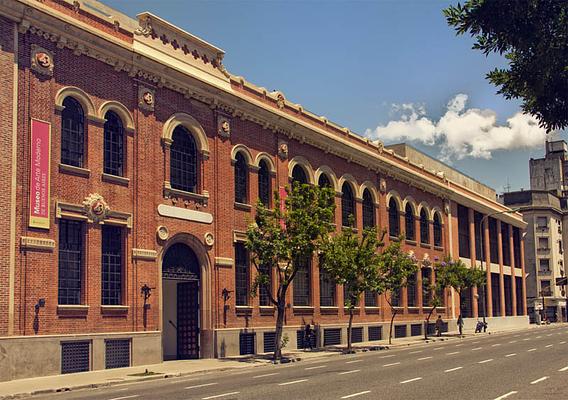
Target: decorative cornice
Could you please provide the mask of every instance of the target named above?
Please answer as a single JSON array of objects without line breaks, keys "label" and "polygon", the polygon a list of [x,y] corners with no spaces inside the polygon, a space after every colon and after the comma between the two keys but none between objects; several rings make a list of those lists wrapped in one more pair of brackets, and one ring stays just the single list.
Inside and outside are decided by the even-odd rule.
[{"label": "decorative cornice", "polygon": [[21,237],[20,248],[23,250],[36,250],[53,251],[55,248],[55,241],[51,239],[39,238],[33,237],[23,236]]},{"label": "decorative cornice", "polygon": [[155,250],[145,249],[133,248],[132,251],[132,258],[142,260],[153,261],[157,259],[157,253]]}]

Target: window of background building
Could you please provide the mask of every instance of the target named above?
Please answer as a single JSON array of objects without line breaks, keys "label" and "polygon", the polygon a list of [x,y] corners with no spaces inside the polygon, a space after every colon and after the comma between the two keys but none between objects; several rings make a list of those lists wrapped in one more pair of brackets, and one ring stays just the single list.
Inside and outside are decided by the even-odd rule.
[{"label": "window of background building", "polygon": [[[355,200],[351,186],[347,183],[344,183],[342,189],[342,199],[341,203],[342,207],[342,225],[346,227],[349,226],[356,226],[355,213]],[[354,220],[349,221],[351,217]]]},{"label": "window of background building", "polygon": [[259,195],[259,199],[265,207],[270,207],[271,192],[270,171],[267,164],[265,160],[261,160],[259,164],[258,181],[259,188],[258,189]]},{"label": "window of background building", "polygon": [[395,237],[399,236],[400,232],[400,221],[398,207],[396,202],[392,197],[389,202],[388,208],[389,222],[389,234],[391,237]]},{"label": "window of background building", "polygon": [[234,169],[235,202],[244,204],[248,203],[248,167],[247,162],[243,154],[239,152],[236,156],[236,159]]},{"label": "window of background building", "polygon": [[363,221],[363,227],[366,228],[375,227],[375,208],[374,204],[373,199],[369,190],[365,189],[363,193],[362,213]]},{"label": "window of background building", "polygon": [[121,119],[119,118],[117,114],[111,111],[108,111],[105,116],[106,121],[104,125],[104,173],[117,176],[123,176],[124,174],[123,166],[124,152],[124,131]]},{"label": "window of background building", "polygon": [[436,212],[434,215],[433,227],[434,239],[434,246],[441,247],[442,247],[442,227],[440,215]]},{"label": "window of background building", "polygon": [[458,205],[458,223],[459,257],[470,258],[470,237],[468,213],[468,208],[460,205]]},{"label": "window of background building", "polygon": [[[347,306],[348,294],[347,295],[348,289],[346,285],[343,285],[344,301],[344,306]],[[356,297],[355,298],[351,300],[355,302],[355,306],[359,306],[359,299],[360,298]]]},{"label": "window of background building", "polygon": [[476,211],[474,214],[474,222],[475,238],[475,242],[476,260],[485,260],[485,254],[482,254],[482,250],[483,227],[481,223],[483,216],[482,214]]},{"label": "window of background building", "polygon": [[71,97],[66,97],[63,102],[64,109],[61,113],[61,163],[77,167],[83,167],[84,163],[84,113],[80,103]]},{"label": "window of background building", "polygon": [[421,210],[420,217],[420,242],[423,244],[429,244],[430,241],[429,236],[429,222],[426,210],[424,208]]},{"label": "window of background building", "polygon": [[310,272],[311,266],[310,259],[307,257],[300,257],[295,260],[297,271],[296,275],[293,282],[293,294],[294,306],[310,306],[311,286],[311,276]]},{"label": "window of background building", "polygon": [[498,250],[498,246],[499,242],[497,232],[497,222],[494,218],[489,218],[489,228],[490,250],[490,259],[491,263],[499,263]]},{"label": "window of background building", "polygon": [[503,264],[509,266],[511,265],[510,248],[510,246],[509,225],[502,222],[501,225],[502,250]]},{"label": "window of background building", "polygon": [[244,306],[248,305],[249,297],[249,259],[248,252],[245,247],[244,243],[238,242],[235,245],[235,300],[237,306]]},{"label": "window of background building", "polygon": [[521,268],[521,236],[520,229],[514,226],[513,231],[513,247],[514,259],[515,267],[517,268]]},{"label": "window of background building", "polygon": [[407,204],[405,208],[405,236],[407,240],[409,240],[413,241],[416,239],[415,230],[415,217],[413,211],[413,210],[410,204]]},{"label": "window of background building", "polygon": [[102,288],[102,305],[122,305],[122,287],[123,265],[123,247],[122,228],[110,225],[102,225],[102,280],[101,284]]},{"label": "window of background building", "polygon": [[537,216],[536,220],[537,228],[537,229],[542,230],[544,230],[548,228],[548,218],[545,216]]},{"label": "window of background building", "polygon": [[184,127],[180,125],[174,129],[172,136],[172,143],[170,149],[170,183],[172,188],[188,192],[197,192],[197,176],[198,164],[197,149],[195,141],[190,132]]},{"label": "window of background building", "polygon": [[336,284],[328,272],[324,269],[320,267],[320,275],[319,273],[320,281],[320,306],[325,306],[329,307],[336,306]]},{"label": "window of background building", "polygon": [[549,280],[541,280],[541,291],[540,295],[543,296],[551,296],[552,294],[551,285],[551,281]]},{"label": "window of background building", "polygon": [[543,259],[539,259],[539,272],[542,273],[549,273],[550,271],[550,260],[546,258],[541,258]]},{"label": "window of background building", "polygon": [[539,237],[538,240],[538,250],[548,250],[549,248],[549,242],[548,238],[544,237]]},{"label": "window of background building", "polygon": [[83,254],[84,250],[83,246],[84,224],[79,221],[59,219],[58,268],[58,304],[63,305],[76,305],[81,304],[82,281],[83,269]]}]

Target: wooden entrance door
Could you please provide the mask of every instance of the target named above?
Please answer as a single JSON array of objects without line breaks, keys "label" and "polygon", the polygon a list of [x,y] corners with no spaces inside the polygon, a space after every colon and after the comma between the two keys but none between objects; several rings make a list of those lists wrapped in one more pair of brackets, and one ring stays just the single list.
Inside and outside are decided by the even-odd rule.
[{"label": "wooden entrance door", "polygon": [[178,283],[177,288],[177,355],[178,359],[195,359],[199,358],[199,312],[198,281],[190,281],[188,282]]}]

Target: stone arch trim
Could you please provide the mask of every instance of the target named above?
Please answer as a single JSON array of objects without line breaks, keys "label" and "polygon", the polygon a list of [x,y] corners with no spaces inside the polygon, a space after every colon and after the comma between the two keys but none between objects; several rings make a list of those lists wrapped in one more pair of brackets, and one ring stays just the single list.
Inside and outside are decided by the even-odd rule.
[{"label": "stone arch trim", "polygon": [[258,168],[260,168],[260,163],[261,161],[265,161],[267,163],[269,170],[272,174],[276,174],[276,169],[274,161],[271,156],[267,153],[263,152],[261,152],[256,155],[253,165]]},{"label": "stone arch trim", "polygon": [[[213,323],[213,280],[211,262],[208,254],[206,245],[199,239],[195,236],[189,233],[178,233],[171,237],[162,248],[158,255],[159,279],[159,302],[160,314],[163,313],[163,291],[162,266],[164,256],[168,250],[173,244],[182,243],[186,245],[192,249],[197,257],[200,265],[199,291],[200,329],[200,358],[211,358],[214,354],[214,348],[212,340],[203,336],[205,335],[213,337],[214,324]],[[160,330],[163,330],[162,324],[163,322],[160,317],[159,324]]]},{"label": "stone arch trim", "polygon": [[433,214],[430,209],[429,205],[425,202],[421,202],[418,206],[417,214],[419,218],[422,210],[423,209],[424,209],[428,218],[429,221],[433,221]]},{"label": "stone arch trim", "polygon": [[315,175],[315,181],[314,179],[315,184],[318,184],[319,179],[322,174],[325,174],[329,179],[332,185],[332,188],[336,191],[334,192],[339,193],[341,192],[341,188],[338,183],[338,180],[336,175],[330,167],[326,165],[322,165],[316,170]]},{"label": "stone arch trim", "polygon": [[79,88],[72,86],[68,86],[60,89],[57,93],[55,97],[55,106],[57,110],[61,111],[65,108],[62,102],[68,97],[72,97],[80,103],[83,108],[86,117],[90,120],[100,122],[104,122],[104,120],[101,120],[97,115],[94,104],[88,94]]},{"label": "stone arch trim", "polygon": [[438,214],[440,221],[441,225],[444,225],[444,222],[442,210],[439,207],[435,206],[430,211],[430,215],[431,221],[434,221],[434,217],[437,213]]},{"label": "stone arch trim", "polygon": [[374,184],[370,181],[366,181],[362,183],[360,187],[360,191],[361,199],[363,199],[363,195],[365,190],[367,189],[370,193],[374,203],[376,207],[377,206],[379,205],[379,194]]},{"label": "stone arch trim", "polygon": [[342,175],[338,182],[338,187],[340,192],[342,192],[343,185],[346,183],[350,185],[353,191],[354,196],[357,200],[361,200],[362,199],[362,195],[359,190],[359,185],[358,185],[356,180],[352,175],[348,174],[343,174],[345,175]]},{"label": "stone arch trim", "polygon": [[125,130],[133,133],[135,129],[134,120],[131,113],[122,103],[114,101],[105,101],[100,107],[98,113],[98,117],[102,120],[106,120],[105,116],[108,111],[112,111],[116,113],[121,119],[123,123]]},{"label": "stone arch trim", "polygon": [[198,122],[197,120],[188,114],[184,113],[175,113],[163,124],[162,141],[171,145],[173,132],[176,127],[180,125],[184,126],[193,136],[196,142],[198,149],[204,158],[208,158],[210,153],[207,136],[202,126]]},{"label": "stone arch trim", "polygon": [[399,194],[394,189],[387,194],[386,199],[386,205],[385,203],[386,208],[389,208],[391,198],[394,199],[397,205],[398,209],[399,212],[403,212],[404,210],[402,206],[403,205]]},{"label": "stone arch trim", "polygon": [[307,159],[302,156],[296,156],[289,161],[288,166],[288,175],[289,179],[292,179],[292,172],[295,166],[299,165],[304,168],[309,182],[307,183],[314,184],[315,181],[314,176],[314,171],[311,165]]},{"label": "stone arch trim", "polygon": [[413,211],[413,215],[416,217],[418,217],[419,216],[418,211],[416,204],[416,202],[412,196],[407,196],[404,200],[402,204],[402,211],[405,212],[406,212],[406,207],[409,203]]},{"label": "stone arch trim", "polygon": [[253,167],[254,163],[253,158],[248,147],[242,144],[238,144],[234,146],[233,147],[231,151],[231,162],[234,164],[236,161],[236,157],[238,153],[242,153],[244,156],[249,167]]}]

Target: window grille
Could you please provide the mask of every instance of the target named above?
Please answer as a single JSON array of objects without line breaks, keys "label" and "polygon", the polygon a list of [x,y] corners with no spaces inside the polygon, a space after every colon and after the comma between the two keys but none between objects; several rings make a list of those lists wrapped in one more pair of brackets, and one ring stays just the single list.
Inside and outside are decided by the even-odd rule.
[{"label": "window grille", "polygon": [[368,340],[371,341],[378,341],[382,339],[382,326],[369,326],[368,329]]},{"label": "window grille", "polygon": [[235,277],[236,281],[235,286],[235,293],[236,305],[243,306],[248,305],[249,293],[249,258],[244,243],[235,243]]},{"label": "window grille", "polygon": [[118,305],[122,304],[122,290],[123,248],[122,228],[105,224],[102,228],[102,280],[101,284],[102,288],[102,305]]},{"label": "window grille", "polygon": [[430,243],[429,232],[429,222],[427,214],[425,209],[422,209],[420,215],[420,237],[421,235],[420,242],[423,244],[428,244]]},{"label": "window grille", "polygon": [[318,186],[321,188],[331,188],[331,183],[328,177],[325,173],[322,173],[319,178],[318,181]]},{"label": "window grille", "polygon": [[341,344],[341,328],[331,328],[327,329],[324,329],[324,346],[337,345]]},{"label": "window grille", "polygon": [[306,341],[305,333],[305,329],[301,329],[297,330],[297,342],[296,340],[297,349],[300,349],[309,348],[311,343],[311,348],[316,348],[317,346],[317,331],[314,330],[314,326],[311,326],[312,332],[312,334],[309,339],[309,342]]},{"label": "window grille", "polygon": [[247,162],[243,154],[239,152],[236,156],[236,159],[234,171],[235,197],[235,202],[242,203],[247,203],[248,201],[247,191],[248,185],[248,169]]},{"label": "window grille", "polygon": [[114,339],[110,340],[105,340],[105,369],[120,368],[130,367],[130,357],[131,341],[128,339]]},{"label": "window grille", "polygon": [[61,342],[61,373],[63,374],[81,372],[90,371],[90,341],[82,341],[80,342]]},{"label": "window grille", "polygon": [[399,236],[400,232],[400,226],[399,213],[396,201],[392,197],[389,203],[389,208],[388,212],[389,216],[389,235],[395,237]]},{"label": "window grille", "polygon": [[342,207],[342,226],[353,226],[356,222],[354,218],[353,221],[349,221],[351,216],[355,217],[355,203],[353,193],[351,186],[347,183],[345,183],[342,188],[342,203],[341,201]]},{"label": "window grille", "polygon": [[64,109],[61,114],[61,163],[78,167],[83,167],[84,151],[84,114],[80,103],[71,97],[66,97],[63,102]]},{"label": "window grille", "polygon": [[365,306],[368,307],[375,307],[378,305],[377,300],[377,295],[375,292],[369,291],[365,291]]},{"label": "window grille", "polygon": [[58,304],[64,305],[75,304],[81,304],[82,275],[83,253],[83,223],[79,221],[67,220],[63,219],[59,221],[59,249],[58,262],[59,266],[58,270],[59,274],[58,279]]},{"label": "window grille", "polygon": [[416,239],[415,234],[415,219],[412,207],[408,204],[407,203],[405,210],[405,235],[406,239],[410,240],[414,240]]},{"label": "window grille", "polygon": [[119,117],[114,112],[110,111],[105,114],[106,121],[104,125],[104,173],[119,176],[123,176],[124,141],[124,132],[122,123]]},{"label": "window grille", "polygon": [[255,348],[255,333],[250,333],[244,332],[239,334],[240,355],[245,355],[254,354],[256,353]]},{"label": "window grille", "polygon": [[442,228],[439,214],[435,212],[434,216],[433,225],[434,242],[434,246],[441,247],[442,245]]},{"label": "window grille", "polygon": [[265,353],[274,352],[275,348],[276,340],[276,336],[275,332],[264,332],[263,334],[264,348],[263,350]]},{"label": "window grille", "polygon": [[375,208],[374,204],[373,199],[368,189],[365,189],[363,193],[362,213],[363,221],[363,228],[370,228],[375,226]]},{"label": "window grille", "polygon": [[271,190],[270,177],[270,172],[267,164],[264,160],[259,163],[259,167],[260,166],[258,174],[259,196],[260,201],[262,202],[265,207],[269,207],[270,205]]},{"label": "window grille", "polygon": [[395,333],[394,337],[396,338],[405,337],[407,336],[407,325],[395,325]]},{"label": "window grille", "polygon": [[351,332],[352,336],[352,343],[359,343],[363,342],[363,327],[353,327]]},{"label": "window grille", "polygon": [[172,144],[170,150],[170,183],[172,188],[189,192],[197,192],[197,172],[198,162],[196,143],[191,133],[184,127],[180,125],[175,128],[172,135]]},{"label": "window grille", "polygon": [[420,336],[422,333],[422,324],[411,324],[411,336]]},{"label": "window grille", "polygon": [[324,269],[320,268],[320,306],[336,306],[336,284],[329,273]]},{"label": "window grille", "polygon": [[310,304],[311,285],[310,284],[310,261],[309,257],[300,257],[295,260],[297,272],[293,282],[293,298],[295,306],[309,306]]}]

